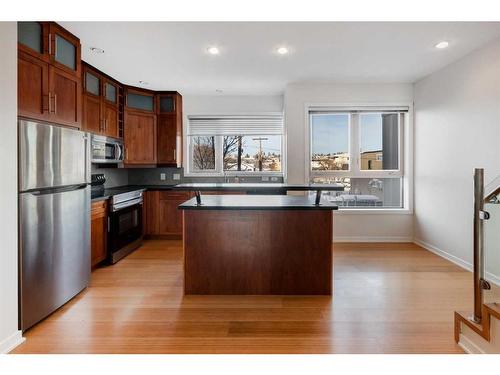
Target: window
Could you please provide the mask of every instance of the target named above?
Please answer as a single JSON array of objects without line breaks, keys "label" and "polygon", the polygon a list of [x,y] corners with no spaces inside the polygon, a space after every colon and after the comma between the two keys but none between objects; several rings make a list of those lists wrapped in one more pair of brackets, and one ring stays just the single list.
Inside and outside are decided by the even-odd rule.
[{"label": "window", "polygon": [[194,171],[215,171],[215,136],[197,136],[192,138],[192,167]]},{"label": "window", "polygon": [[189,167],[188,174],[197,175],[251,174],[282,174],[283,126],[282,115],[268,115],[264,116],[213,116],[208,117],[194,116],[189,116],[188,135],[188,151]]},{"label": "window", "polygon": [[254,136],[223,136],[223,171],[229,171],[258,172],[281,172],[281,136],[275,135],[258,135]]},{"label": "window", "polygon": [[310,120],[310,180],[314,183],[339,183],[343,185],[345,190],[341,192],[329,192],[329,199],[343,208],[404,208],[404,175],[402,166],[403,144],[403,131],[408,108],[387,109],[383,110],[364,110],[360,109],[336,111],[332,110],[311,110],[309,114]]},{"label": "window", "polygon": [[312,148],[311,169],[314,171],[324,171],[349,170],[349,114],[318,114],[311,117],[312,121]]}]

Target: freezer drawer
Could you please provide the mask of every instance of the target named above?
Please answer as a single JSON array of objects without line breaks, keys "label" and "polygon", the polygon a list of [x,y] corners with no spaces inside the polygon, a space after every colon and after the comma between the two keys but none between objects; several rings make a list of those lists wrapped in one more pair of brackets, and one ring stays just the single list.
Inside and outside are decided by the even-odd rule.
[{"label": "freezer drawer", "polygon": [[20,329],[25,330],[44,318],[72,298],[88,285],[90,274],[90,185],[72,186],[54,190],[44,190],[20,194],[20,289],[21,293],[20,304]]},{"label": "freezer drawer", "polygon": [[29,190],[86,183],[90,183],[90,165],[89,161],[90,151],[90,142],[88,134],[80,131],[47,124],[23,120],[19,120],[19,188],[21,192]]}]

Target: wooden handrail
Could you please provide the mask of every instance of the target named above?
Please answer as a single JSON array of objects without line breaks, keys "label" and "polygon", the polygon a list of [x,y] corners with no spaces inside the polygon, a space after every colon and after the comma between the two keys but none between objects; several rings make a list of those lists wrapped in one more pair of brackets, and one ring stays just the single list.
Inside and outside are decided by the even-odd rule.
[{"label": "wooden handrail", "polygon": [[485,202],[487,203],[495,197],[500,194],[500,187],[499,185],[496,189],[485,197]]}]

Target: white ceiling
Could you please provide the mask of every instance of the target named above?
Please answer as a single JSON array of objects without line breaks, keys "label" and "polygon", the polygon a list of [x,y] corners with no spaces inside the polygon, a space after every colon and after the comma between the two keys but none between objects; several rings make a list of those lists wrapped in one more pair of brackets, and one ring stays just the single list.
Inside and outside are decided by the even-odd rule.
[{"label": "white ceiling", "polygon": [[[86,61],[124,83],[139,86],[139,79],[148,82],[147,88],[179,91],[184,94],[215,94],[216,89],[223,90],[224,94],[273,94],[283,92],[287,83],[306,81],[371,83],[376,82],[413,82],[460,58],[475,49],[500,36],[500,22],[444,22],[434,23],[346,22],[316,23],[304,22],[256,22],[252,23],[192,22],[61,22],[61,24],[79,37],[82,43],[82,58]],[[292,50],[288,56],[277,56],[275,48],[284,44]],[[206,48],[212,45],[220,46],[221,52],[218,56],[207,55]],[[433,46],[442,40],[449,40],[450,46],[442,51]],[[96,54],[89,51],[91,46],[105,49],[105,54]]]}]

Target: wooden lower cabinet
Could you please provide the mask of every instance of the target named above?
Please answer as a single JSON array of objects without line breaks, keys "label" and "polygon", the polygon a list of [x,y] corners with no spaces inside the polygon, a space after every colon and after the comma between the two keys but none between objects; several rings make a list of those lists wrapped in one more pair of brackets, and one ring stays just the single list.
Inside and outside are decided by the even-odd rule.
[{"label": "wooden lower cabinet", "polygon": [[107,210],[107,200],[102,200],[104,201],[93,202],[91,206],[91,266],[93,267],[106,259],[107,241],[107,223],[108,219]]},{"label": "wooden lower cabinet", "polygon": [[145,200],[143,217],[144,219],[144,234],[147,236],[160,236],[173,239],[182,239],[182,211],[178,209],[179,205],[192,197],[191,192],[175,191],[147,191],[145,194]]},{"label": "wooden lower cabinet", "polygon": [[[146,237],[160,237],[172,239],[182,239],[183,227],[182,211],[177,207],[184,202],[194,197],[194,193],[186,191],[150,191],[145,192],[143,197],[144,201],[143,208],[143,232]],[[202,195],[238,195],[247,194],[244,191],[203,191]]]}]

